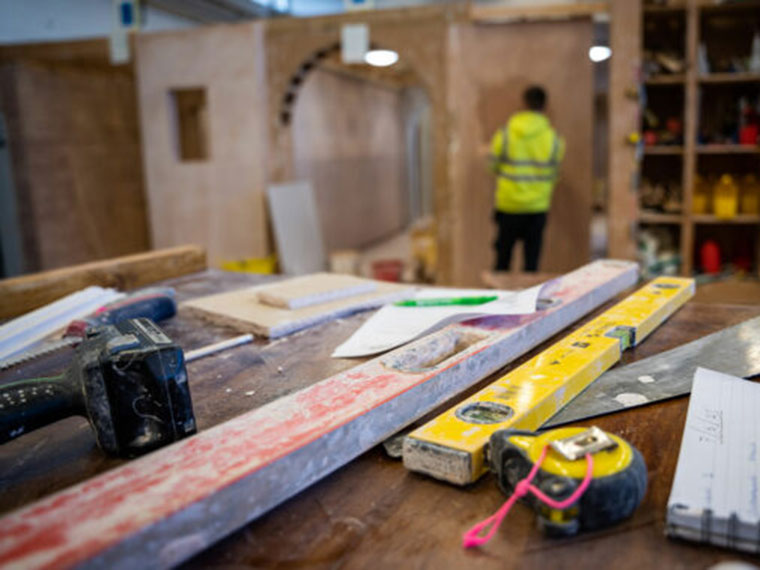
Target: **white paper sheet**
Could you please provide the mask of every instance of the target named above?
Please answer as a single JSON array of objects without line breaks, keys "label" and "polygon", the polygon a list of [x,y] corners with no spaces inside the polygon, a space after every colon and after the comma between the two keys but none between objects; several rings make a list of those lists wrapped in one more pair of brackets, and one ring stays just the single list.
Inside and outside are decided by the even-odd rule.
[{"label": "white paper sheet", "polygon": [[373,355],[405,344],[450,324],[485,316],[529,314],[535,312],[539,293],[543,285],[539,285],[519,292],[497,291],[490,289],[469,289],[429,288],[418,290],[414,299],[446,297],[492,296],[498,294],[498,299],[482,305],[470,306],[400,307],[393,305],[387,305],[382,308],[359,328],[348,340],[335,349],[332,356],[336,358],[347,358]]}]

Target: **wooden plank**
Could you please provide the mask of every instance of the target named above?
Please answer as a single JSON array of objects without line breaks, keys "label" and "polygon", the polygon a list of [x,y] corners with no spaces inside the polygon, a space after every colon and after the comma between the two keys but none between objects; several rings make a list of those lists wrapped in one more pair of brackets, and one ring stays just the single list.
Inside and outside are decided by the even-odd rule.
[{"label": "wooden plank", "polygon": [[743,144],[705,144],[703,145],[696,145],[695,148],[697,154],[760,154],[760,146]]},{"label": "wooden plank", "polygon": [[0,520],[3,530],[0,540],[0,564],[10,567],[42,568],[68,566],[121,568],[166,567],[178,564],[331,472],[470,385],[494,371],[635,282],[636,266],[630,263],[603,261],[586,266],[549,284],[544,293],[562,301],[546,311],[530,315],[483,319],[455,326],[332,377],[182,441],[23,508]]},{"label": "wooden plank", "polygon": [[665,213],[641,211],[639,217],[639,221],[645,223],[675,224],[680,224],[683,220],[682,214],[669,214]]},{"label": "wooden plank", "polygon": [[650,76],[645,79],[645,84],[650,85],[661,85],[680,84],[685,81],[685,76],[682,74],[661,74],[657,75]]},{"label": "wooden plank", "polygon": [[659,14],[666,15],[685,10],[687,0],[672,0],[664,4],[645,4],[643,7],[644,14],[650,14],[657,15]]},{"label": "wooden plank", "polygon": [[632,90],[636,90],[641,64],[642,25],[641,20],[641,0],[611,0],[610,46],[615,56],[610,59],[609,98],[609,193],[607,213],[608,223],[608,255],[617,258],[636,259],[635,227],[638,211],[636,176],[639,166],[636,159],[636,148],[627,142],[630,134],[640,132],[640,116],[639,101],[628,94]]},{"label": "wooden plank", "polygon": [[0,46],[0,60],[7,61],[17,61],[21,60],[45,62],[50,64],[61,63],[73,63],[90,66],[111,66],[109,59],[109,42],[102,38],[57,42],[10,44]]},{"label": "wooden plank", "polygon": [[684,150],[683,146],[671,145],[673,146],[663,145],[646,145],[643,151],[645,155],[679,155],[683,154]]},{"label": "wooden plank", "polygon": [[726,83],[760,82],[760,73],[754,72],[722,72],[716,73],[702,74],[698,75],[698,82],[703,84]]},{"label": "wooden plank", "polygon": [[575,3],[541,4],[535,5],[523,4],[519,5],[497,4],[471,4],[469,8],[469,16],[471,20],[480,23],[499,23],[515,21],[586,17],[596,14],[603,14],[609,11],[608,2],[579,2]]},{"label": "wooden plank", "polygon": [[[699,126],[699,100],[696,65],[689,65],[686,71],[684,121],[684,148],[682,178],[682,206],[686,219],[682,225],[680,234],[681,274],[689,277],[692,273],[694,249],[694,225],[691,218],[693,207],[693,192],[697,170],[696,143]],[[686,15],[686,61],[696,62],[699,42],[699,14],[694,0],[689,0]]]},{"label": "wooden plank", "polygon": [[756,224],[760,223],[760,215],[752,214],[738,214],[730,218],[720,218],[712,214],[695,214],[691,216],[691,220],[696,224]]},{"label": "wooden plank", "polygon": [[0,307],[0,318],[10,318],[35,309],[87,286],[96,285],[124,290],[140,287],[161,280],[203,270],[206,266],[205,252],[196,245],[173,248],[136,254],[28,275],[0,280],[0,298],[4,299]]}]

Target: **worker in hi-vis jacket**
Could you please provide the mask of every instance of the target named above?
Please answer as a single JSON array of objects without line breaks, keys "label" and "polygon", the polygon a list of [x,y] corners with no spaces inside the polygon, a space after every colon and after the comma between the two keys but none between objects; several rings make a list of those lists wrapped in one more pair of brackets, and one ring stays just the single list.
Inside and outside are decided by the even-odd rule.
[{"label": "worker in hi-vis jacket", "polygon": [[506,124],[496,132],[491,141],[491,169],[497,175],[495,197],[495,212],[494,217],[498,227],[496,243],[496,271],[506,271],[510,269],[512,250],[516,241],[524,241],[524,271],[535,272],[538,268],[543,233],[560,164],[564,155],[564,141],[554,130],[544,112],[547,102],[546,90],[538,86],[531,86],[522,94],[526,109],[512,115]]}]

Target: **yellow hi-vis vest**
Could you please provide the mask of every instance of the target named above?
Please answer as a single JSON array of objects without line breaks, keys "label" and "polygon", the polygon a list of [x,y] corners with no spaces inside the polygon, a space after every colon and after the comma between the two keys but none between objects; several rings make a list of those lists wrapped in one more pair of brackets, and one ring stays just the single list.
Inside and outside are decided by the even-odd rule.
[{"label": "yellow hi-vis vest", "polygon": [[517,112],[510,118],[507,124],[496,132],[491,141],[491,154],[492,166],[497,175],[495,198],[495,208],[499,211],[507,213],[535,213],[547,211],[550,206],[552,194],[557,178],[559,165],[564,155],[564,142],[555,132],[545,115],[530,111]]}]

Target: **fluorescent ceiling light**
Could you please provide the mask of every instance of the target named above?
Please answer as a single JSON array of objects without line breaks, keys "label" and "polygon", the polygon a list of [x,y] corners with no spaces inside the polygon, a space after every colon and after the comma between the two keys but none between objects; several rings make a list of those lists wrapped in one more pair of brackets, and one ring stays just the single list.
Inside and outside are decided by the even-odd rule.
[{"label": "fluorescent ceiling light", "polygon": [[612,52],[610,48],[606,46],[601,46],[592,46],[589,50],[589,57],[591,61],[596,62],[600,62],[610,58],[612,54]]},{"label": "fluorescent ceiling light", "polygon": [[367,64],[379,67],[385,67],[393,65],[398,61],[399,57],[397,52],[390,50],[371,50],[366,53],[364,59]]}]

